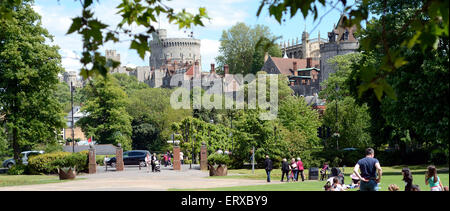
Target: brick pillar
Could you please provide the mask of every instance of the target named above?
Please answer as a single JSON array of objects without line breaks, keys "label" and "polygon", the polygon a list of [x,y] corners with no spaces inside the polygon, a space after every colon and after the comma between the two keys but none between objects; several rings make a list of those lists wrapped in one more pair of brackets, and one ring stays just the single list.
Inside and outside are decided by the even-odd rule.
[{"label": "brick pillar", "polygon": [[207,152],[207,148],[205,143],[203,142],[202,142],[200,158],[200,169],[202,170],[206,170],[208,169]]},{"label": "brick pillar", "polygon": [[173,169],[176,170],[181,170],[180,152],[180,147],[178,146],[174,146],[173,149]]},{"label": "brick pillar", "polygon": [[91,144],[89,151],[89,174],[95,174],[96,172],[97,165],[96,162],[96,157],[95,148],[91,147],[93,146]]},{"label": "brick pillar", "polygon": [[123,171],[124,167],[123,158],[123,147],[122,149],[121,145],[120,143],[116,149],[116,171]]}]

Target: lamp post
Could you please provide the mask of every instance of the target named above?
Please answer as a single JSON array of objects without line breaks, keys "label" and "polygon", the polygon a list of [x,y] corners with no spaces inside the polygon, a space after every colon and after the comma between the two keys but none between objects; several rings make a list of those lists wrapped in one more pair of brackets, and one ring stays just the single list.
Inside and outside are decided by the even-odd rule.
[{"label": "lamp post", "polygon": [[336,132],[332,135],[336,137],[337,149],[338,151],[339,149],[338,140],[339,136],[339,132],[337,131],[339,131],[338,118],[338,95],[339,87],[337,83],[335,84],[336,98]]},{"label": "lamp post", "polygon": [[72,80],[70,85],[71,95],[71,123],[72,139],[72,144],[73,154],[74,152],[74,145],[75,141],[74,136],[74,120],[73,103],[73,84]]}]

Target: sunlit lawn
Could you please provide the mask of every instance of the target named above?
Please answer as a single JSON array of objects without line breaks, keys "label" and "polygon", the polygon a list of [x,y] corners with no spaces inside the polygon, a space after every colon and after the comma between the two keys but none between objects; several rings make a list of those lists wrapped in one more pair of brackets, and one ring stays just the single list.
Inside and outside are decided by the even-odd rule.
[{"label": "sunlit lawn", "polygon": [[[257,185],[251,186],[240,186],[205,189],[189,189],[189,191],[195,190],[222,191],[322,191],[325,181],[309,180],[305,180],[305,182],[301,182],[279,183],[281,176],[281,169],[274,169],[271,174],[272,181],[278,181],[278,184]],[[402,180],[401,169],[405,166],[394,166],[392,167],[383,167],[383,176],[380,185],[382,191],[387,191],[388,184],[396,184],[403,191],[405,183]],[[228,170],[228,176],[214,177],[209,177],[209,179],[245,179],[266,180],[266,174],[264,169],[259,169],[255,170],[255,174],[252,174],[252,170],[244,169],[237,170]],[[413,173],[413,183],[418,185],[422,191],[430,191],[429,187],[425,185],[424,177],[426,169],[425,164],[420,166],[409,166],[409,167]],[[444,186],[449,186],[449,175],[448,166],[438,166],[438,174]],[[350,184],[351,180],[349,176],[352,172],[353,168],[347,167],[344,170],[346,184]],[[307,177],[309,171],[305,170],[304,174]],[[349,189],[353,191],[357,189]]]},{"label": "sunlit lawn", "polygon": [[26,185],[43,184],[52,183],[56,183],[68,181],[72,181],[70,180],[61,180],[60,181],[59,176],[55,175],[0,175],[0,187],[13,186]]}]

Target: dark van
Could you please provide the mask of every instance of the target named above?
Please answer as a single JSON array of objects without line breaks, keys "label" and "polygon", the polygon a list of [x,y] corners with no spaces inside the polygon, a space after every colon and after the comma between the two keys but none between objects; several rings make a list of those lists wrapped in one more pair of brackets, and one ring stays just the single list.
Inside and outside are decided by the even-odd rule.
[{"label": "dark van", "polygon": [[[151,155],[149,151],[145,150],[133,150],[131,151],[127,151],[123,153],[123,159],[124,165],[139,165],[142,167],[146,167],[145,157],[146,157],[148,153],[149,157]],[[114,168],[115,168],[116,164],[116,157],[113,157],[107,161],[107,165],[109,165]]]}]

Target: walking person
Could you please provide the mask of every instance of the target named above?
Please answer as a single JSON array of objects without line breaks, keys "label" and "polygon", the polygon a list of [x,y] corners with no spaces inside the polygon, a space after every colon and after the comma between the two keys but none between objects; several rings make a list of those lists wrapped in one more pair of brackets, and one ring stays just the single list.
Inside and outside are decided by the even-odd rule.
[{"label": "walking person", "polygon": [[298,172],[297,161],[296,163],[295,158],[292,158],[291,163],[292,180],[293,181],[297,181],[298,176]]},{"label": "walking person", "polygon": [[145,162],[147,171],[147,173],[149,173],[149,169],[151,165],[151,160],[150,155],[151,154],[147,153],[145,158]]},{"label": "walking person", "polygon": [[183,166],[184,163],[184,155],[182,151],[180,151],[180,161]]},{"label": "walking person", "polygon": [[168,155],[166,154],[164,154],[164,164],[166,168],[168,164]]},{"label": "walking person", "polygon": [[271,182],[270,177],[271,170],[273,169],[273,165],[271,160],[270,159],[268,155],[266,155],[266,159],[264,163],[267,176],[267,182]]},{"label": "walking person", "polygon": [[[303,164],[300,158],[298,156],[297,161],[298,174],[302,175],[301,176],[302,180],[303,183],[304,181],[304,175],[303,173],[304,169]],[[297,182],[298,180],[298,175],[297,176]]]},{"label": "walking person", "polygon": [[152,172],[155,172],[156,160],[157,160],[156,153],[153,153],[152,157],[151,155],[151,162]]},{"label": "walking person", "polygon": [[[374,150],[371,148],[367,148],[366,151],[366,157],[359,160],[355,166],[354,168],[354,172],[356,176],[360,179],[360,191],[376,191],[376,189],[381,180],[382,174],[382,169],[379,162],[375,157],[374,159]],[[361,174],[358,172],[361,171]],[[377,174],[378,172],[378,176],[377,178]]]},{"label": "walking person", "polygon": [[430,186],[431,191],[442,191],[443,189],[443,187],[440,179],[438,175],[437,174],[437,170],[435,166],[431,165],[429,167],[428,165],[427,171],[425,174],[425,184]]},{"label": "walking person", "polygon": [[284,175],[286,175],[287,182],[289,182],[289,163],[288,163],[286,158],[284,158],[282,162],[282,175],[281,182],[285,181],[284,180]]}]

